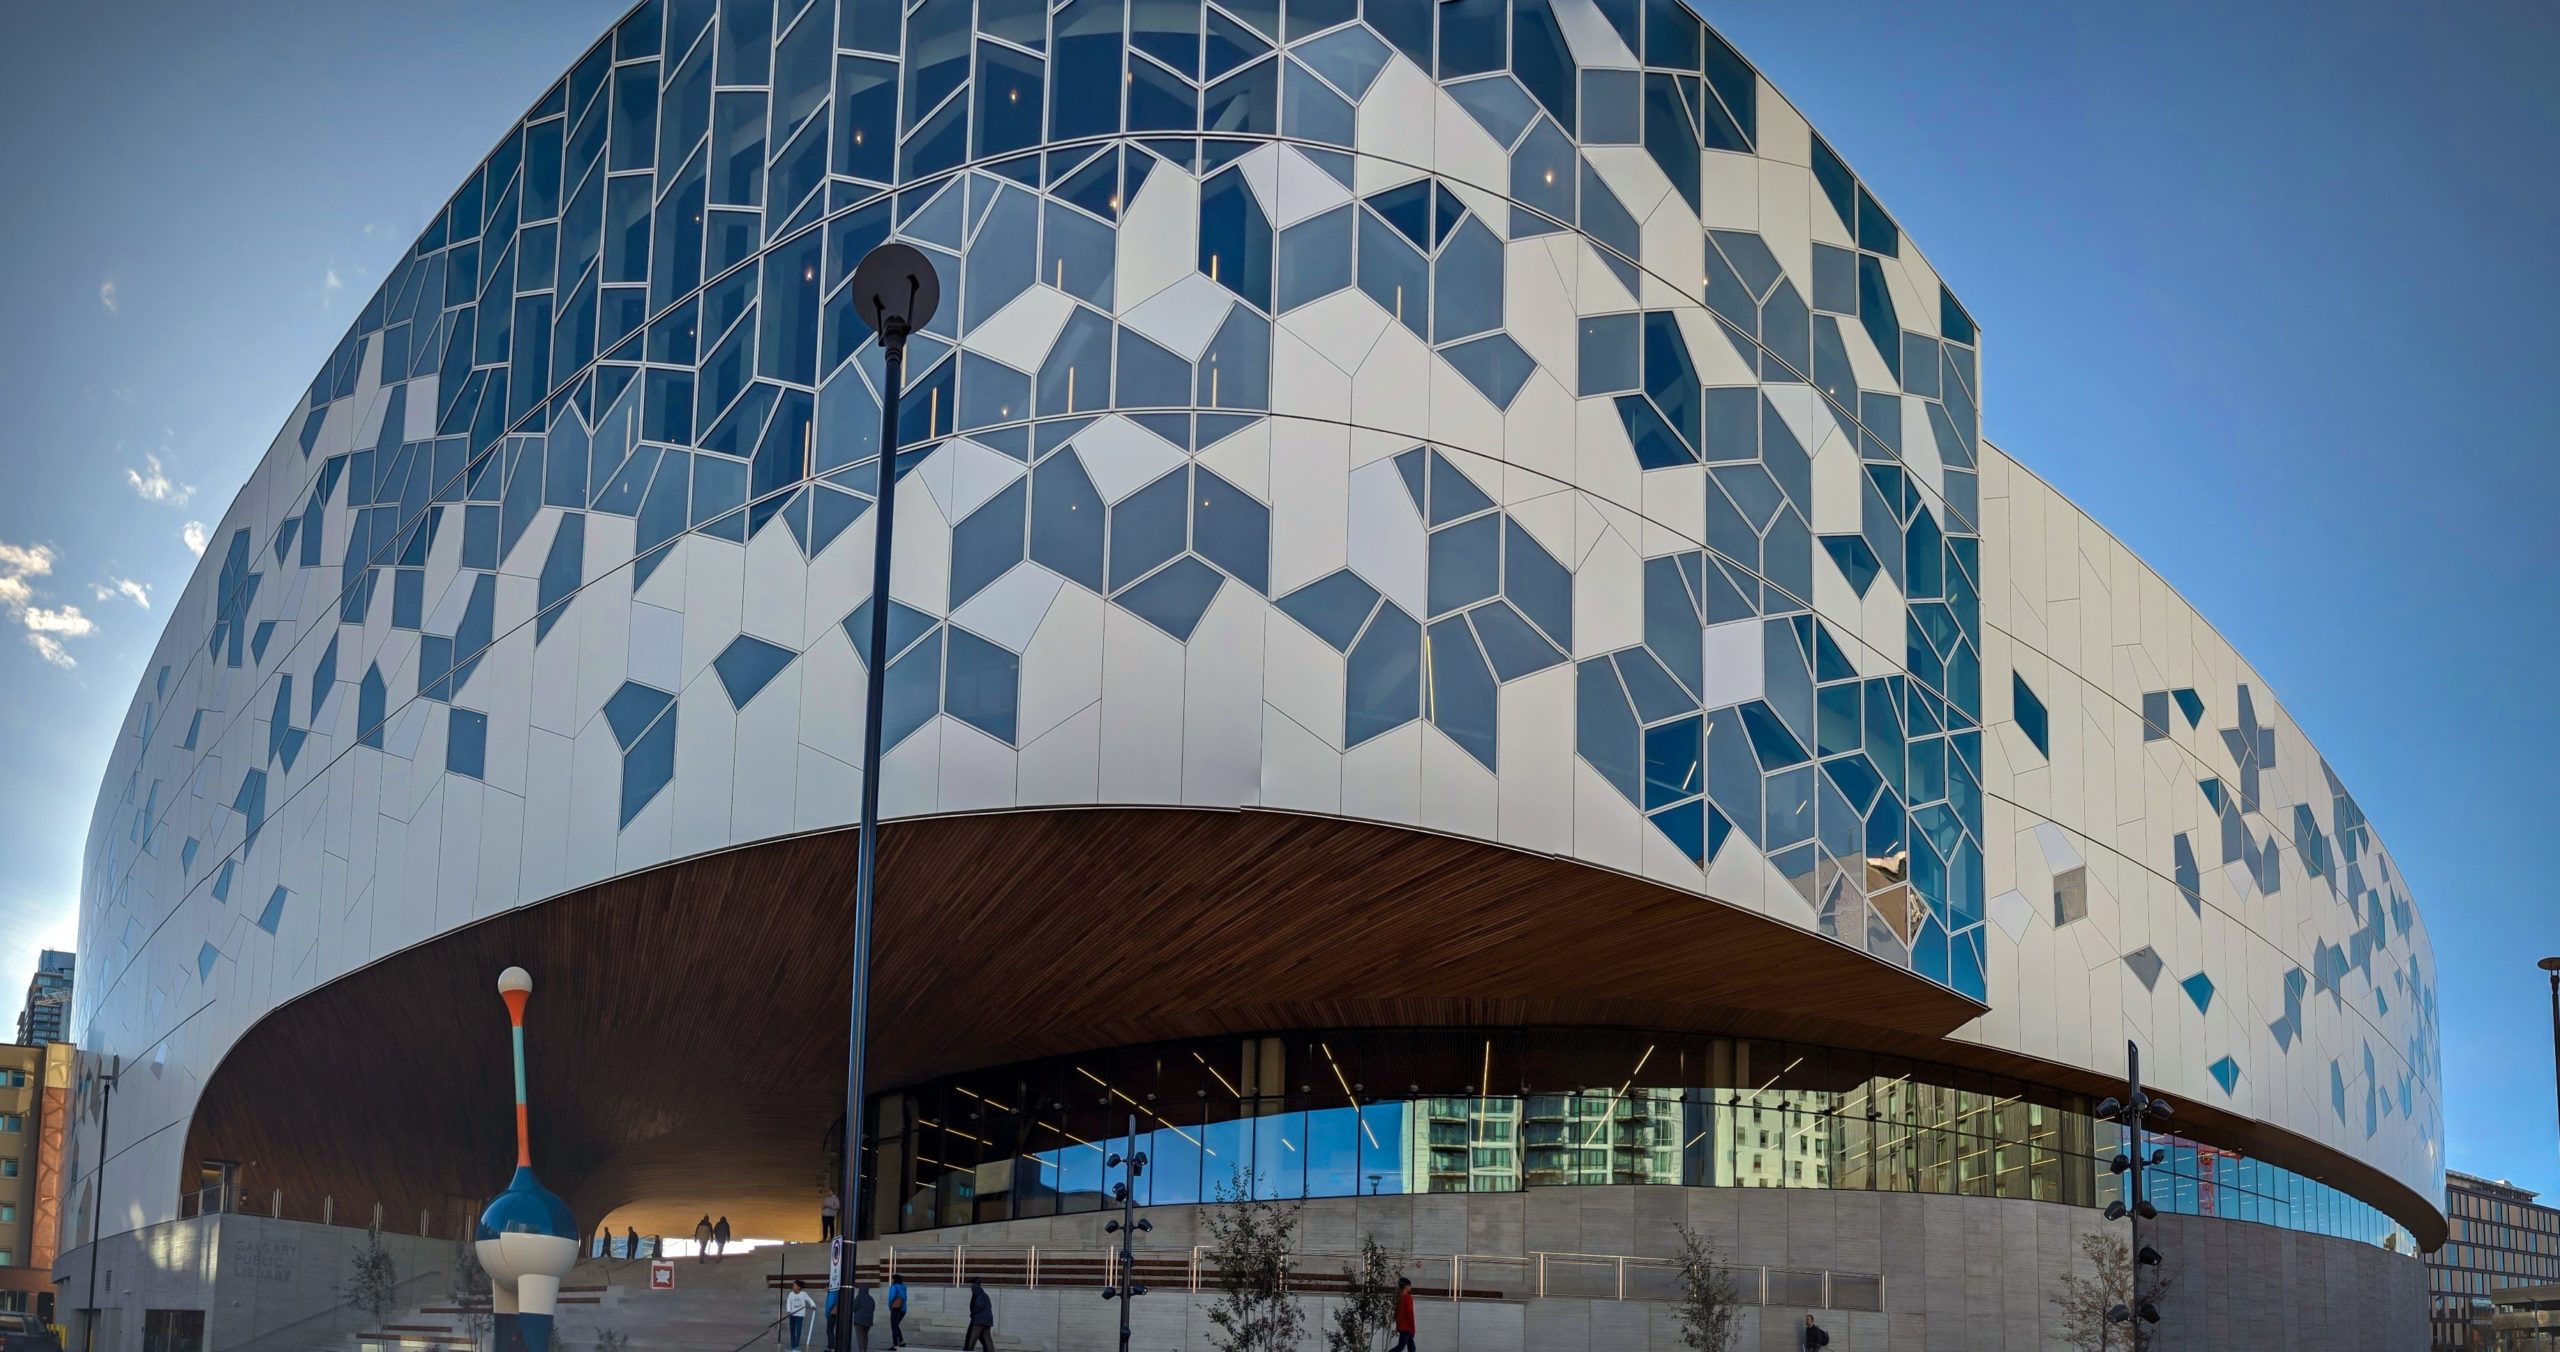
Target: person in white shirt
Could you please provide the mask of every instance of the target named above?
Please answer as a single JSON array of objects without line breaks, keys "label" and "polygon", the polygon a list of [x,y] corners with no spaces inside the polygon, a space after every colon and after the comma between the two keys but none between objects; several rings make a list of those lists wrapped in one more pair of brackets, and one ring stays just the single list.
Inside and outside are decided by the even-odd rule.
[{"label": "person in white shirt", "polygon": [[841,1208],[840,1198],[836,1192],[830,1190],[824,1197],[821,1204],[822,1242],[833,1238]]},{"label": "person in white shirt", "polygon": [[808,1292],[807,1282],[795,1282],[785,1304],[788,1323],[789,1347],[794,1352],[800,1352],[809,1322],[816,1309],[816,1302]]}]

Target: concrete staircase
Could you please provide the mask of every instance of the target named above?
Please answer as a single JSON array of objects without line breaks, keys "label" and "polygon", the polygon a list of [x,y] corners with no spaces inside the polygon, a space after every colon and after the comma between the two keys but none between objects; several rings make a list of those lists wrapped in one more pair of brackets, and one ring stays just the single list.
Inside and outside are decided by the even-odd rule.
[{"label": "concrete staircase", "polygon": [[[783,1347],[782,1305],[792,1281],[808,1281],[813,1296],[824,1302],[826,1249],[817,1245],[790,1245],[739,1252],[717,1262],[677,1259],[672,1290],[650,1290],[647,1260],[593,1259],[582,1262],[563,1283],[553,1352],[594,1352],[600,1334],[609,1331],[627,1337],[629,1352],[774,1352]],[[488,1345],[484,1304],[462,1305],[442,1297],[386,1319],[382,1328],[358,1336],[356,1352],[466,1352]],[[966,1291],[918,1286],[905,1327],[909,1348],[924,1352],[958,1349],[965,1330]],[[997,1333],[999,1352],[1046,1352],[1044,1346]],[[886,1352],[888,1331],[885,1309],[873,1330],[873,1348]],[[823,1330],[811,1328],[804,1341],[813,1351],[823,1346]]]}]

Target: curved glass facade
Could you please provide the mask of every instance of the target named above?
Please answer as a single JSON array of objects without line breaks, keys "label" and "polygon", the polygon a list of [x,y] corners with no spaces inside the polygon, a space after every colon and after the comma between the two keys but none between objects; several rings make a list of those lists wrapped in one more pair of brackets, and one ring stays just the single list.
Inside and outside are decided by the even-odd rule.
[{"label": "curved glass facade", "polygon": [[[2130,1031],[2165,1092],[2265,1122],[2399,1183],[2405,1220],[2440,1191],[2434,969],[2410,894],[2347,791],[2261,681],[2163,581],[1979,435],[1983,334],[1892,216],[1817,132],[1680,0],[645,0],[500,137],[390,268],[214,533],[142,681],[91,825],[79,1041],[127,1061],[164,1053],[189,1070],[131,1117],[138,1182],[112,1178],[102,1215],[170,1215],[199,1090],[263,1018],[465,925],[672,863],[842,826],[877,772],[889,817],[1093,806],[1260,809],[1424,829],[1641,877],[1836,943],[1988,1007],[1954,1036],[2112,1074]],[[1648,1177],[1740,1182],[1800,1163],[1828,1186],[1922,1186],[2080,1200],[2066,1102],[1891,1107],[1921,1136],[1836,1157],[1654,1159]],[[893,235],[940,268],[945,304],[912,341],[895,596],[876,600],[867,564],[882,370],[846,284],[865,250]],[[2328,1204],[2248,1162],[2211,1155],[2193,1168],[2199,1207],[2321,1212]],[[1321,1075],[1230,1094],[1340,1136]],[[1430,1094],[1503,1101],[1462,1067],[1373,1100],[1425,1125]],[[1616,1122],[1578,1079],[1578,1117],[1526,1100],[1457,1115],[1516,1124]],[[1351,1174],[1427,1188],[1431,1151],[1389,1170],[1364,1108]],[[886,757],[861,766],[861,693],[888,691]],[[1666,1092],[1751,1087],[1686,1053]],[[1512,1186],[1592,1176],[1522,1154]],[[887,604],[894,650],[865,652],[870,606]]]},{"label": "curved glass facade", "polygon": [[[2100,1207],[2124,1193],[2110,1167],[2122,1134],[2079,1096],[1925,1062],[1784,1042],[1614,1030],[1371,1029],[1212,1039],[1111,1051],[971,1073],[874,1099],[868,1234],[1101,1210],[1106,1204],[1105,1156],[1126,1146],[1132,1120],[1151,1169],[1140,1185],[1142,1206],[1216,1201],[1223,1188],[1277,1200],[1600,1185],[1845,1189],[1996,1197]],[[2244,1220],[2412,1250],[2408,1232],[2350,1194],[2240,1153],[2172,1136],[2148,1137],[2169,1158],[2148,1173],[2148,1195],[2163,1212]]]}]

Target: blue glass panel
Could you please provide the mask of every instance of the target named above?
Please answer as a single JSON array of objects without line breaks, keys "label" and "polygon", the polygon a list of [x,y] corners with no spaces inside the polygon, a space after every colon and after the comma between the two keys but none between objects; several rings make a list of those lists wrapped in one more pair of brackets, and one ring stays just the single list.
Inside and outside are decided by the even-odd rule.
[{"label": "blue glass panel", "polygon": [[948,631],[944,699],[945,710],[952,716],[1010,745],[1016,736],[1020,660],[1015,654],[955,627]]},{"label": "blue glass panel", "polygon": [[1114,396],[1121,408],[1179,408],[1191,406],[1193,398],[1193,373],[1190,363],[1139,334],[1134,328],[1122,328],[1118,334],[1118,359]]},{"label": "blue glass panel", "polygon": [[[1578,159],[1574,146],[1550,120],[1542,118],[1512,154],[1510,170],[1511,196],[1518,202],[1559,222],[1574,222]],[[1544,233],[1543,222],[1515,215],[1511,226],[1514,239]]]},{"label": "blue glass panel", "polygon": [[1488,770],[1496,769],[1497,754],[1498,695],[1496,681],[1464,618],[1452,617],[1431,625],[1428,632],[1426,707],[1431,722]]},{"label": "blue glass panel", "polygon": [[1644,110],[1644,147],[1694,212],[1700,207],[1701,145],[1679,88],[1671,76],[1649,72],[1645,77]]},{"label": "blue glass panel", "polygon": [[1593,658],[1580,664],[1577,671],[1577,750],[1583,759],[1632,803],[1639,800],[1641,779],[1641,734],[1610,660]]},{"label": "blue glass panel", "polygon": [[1871,254],[1860,254],[1859,259],[1860,320],[1888,367],[1899,380],[1901,363],[1901,329],[1879,259]]},{"label": "blue glass panel", "polygon": [[1640,319],[1636,313],[1584,316],[1579,329],[1578,394],[1585,396],[1640,389],[1642,382]]},{"label": "blue glass panel", "polygon": [[956,609],[1019,562],[1023,556],[1029,481],[1021,478],[993,496],[952,529],[949,605]]},{"label": "blue glass panel", "polygon": [[1133,493],[1112,508],[1110,532],[1110,586],[1115,593],[1185,549],[1187,518],[1186,507],[1187,471],[1176,468]]},{"label": "blue glass panel", "polygon": [[1161,629],[1178,641],[1187,641],[1222,584],[1221,575],[1198,560],[1187,555],[1118,594],[1115,600],[1127,610]]},{"label": "blue glass panel", "polygon": [[1053,454],[1034,471],[1029,549],[1033,560],[1096,593],[1103,589],[1105,507],[1076,454]]},{"label": "blue glass panel", "polygon": [[620,824],[626,826],[656,797],[672,777],[675,755],[676,711],[671,708],[664,715],[638,735],[636,742],[626,747],[623,768]]},{"label": "blue glass panel", "polygon": [[1383,605],[1349,653],[1346,671],[1345,710],[1345,749],[1415,720],[1420,710],[1420,625],[1397,606]]},{"label": "blue glass panel", "polygon": [[478,779],[485,776],[488,721],[484,713],[454,707],[449,710],[448,719],[445,770]]},{"label": "blue glass panel", "polygon": [[1861,249],[1889,256],[1898,255],[1899,239],[1897,227],[1862,185],[1856,192],[1857,212],[1856,228]]},{"label": "blue glass panel", "polygon": [[1201,190],[1198,269],[1246,300],[1266,310],[1271,306],[1271,226],[1241,171],[1231,171],[1211,179]]},{"label": "blue glass panel", "polygon": [[1379,593],[1351,571],[1341,569],[1278,599],[1277,606],[1339,652],[1347,651],[1379,601]]},{"label": "blue glass panel", "polygon": [[1506,68],[1505,46],[1507,0],[1442,0],[1436,6],[1440,21],[1439,60],[1438,76],[1443,82]]},{"label": "blue glass panel", "polygon": [[[1347,27],[1296,47],[1293,54],[1355,101],[1364,96],[1390,56],[1388,47],[1364,27]],[[1297,12],[1305,6],[1292,4],[1293,29]]]},{"label": "blue glass panel", "polygon": [[1305,67],[1291,62],[1283,88],[1282,130],[1289,139],[1350,147],[1356,140],[1356,117],[1350,102],[1315,79]]},{"label": "blue glass panel", "polygon": [[1278,240],[1279,307],[1283,312],[1343,289],[1352,283],[1354,207],[1343,205],[1281,230]]},{"label": "blue glass panel", "polygon": [[1703,719],[1692,715],[1644,730],[1645,759],[1644,806],[1649,809],[1704,793],[1706,785],[1703,764]]},{"label": "blue glass panel", "polygon": [[1440,616],[1495,594],[1499,585],[1498,555],[1501,523],[1499,516],[1485,515],[1463,523],[1430,532],[1428,551],[1428,602],[1431,615]]},{"label": "blue glass panel", "polygon": [[[656,63],[619,67],[613,76],[610,168],[616,170],[650,168],[655,147],[660,72]],[[648,180],[639,180],[640,190],[645,193]]]},{"label": "blue glass panel", "polygon": [[1499,604],[1479,607],[1467,614],[1499,680],[1507,681],[1563,662],[1565,654],[1535,631],[1511,605]]},{"label": "blue glass panel", "polygon": [[1504,278],[1502,245],[1480,221],[1469,217],[1447,240],[1434,270],[1434,340],[1444,342],[1500,328],[1503,322]]},{"label": "blue glass panel", "polygon": [[1268,590],[1270,509],[1204,467],[1194,469],[1192,539],[1197,553],[1258,593]]},{"label": "blue glass panel", "polygon": [[973,153],[981,157],[999,155],[1039,143],[1043,100],[1044,63],[1040,59],[988,41],[977,43],[977,69],[973,94],[976,104]]},{"label": "blue glass panel", "polygon": [[2022,676],[2013,672],[2013,717],[2022,731],[2041,754],[2050,755],[2048,744],[2047,713],[2043,702],[2027,685]]},{"label": "blue glass panel", "polygon": [[1640,466],[1646,470],[1696,463],[1696,455],[1643,395],[1618,395],[1614,401]]},{"label": "blue glass panel", "polygon": [[1070,0],[1055,14],[1055,70],[1052,92],[1051,137],[1060,140],[1119,131],[1122,88],[1122,0]]},{"label": "blue glass panel", "polygon": [[1535,361],[1506,333],[1496,332],[1443,350],[1441,355],[1498,409],[1508,409],[1525,382],[1537,370]]},{"label": "blue glass panel", "polygon": [[1843,228],[1854,228],[1856,221],[1855,178],[1824,139],[1817,134],[1812,139],[1812,169],[1817,183],[1834,209]]},{"label": "blue glass panel", "polygon": [[1214,83],[1204,91],[1200,126],[1203,131],[1241,135],[1271,135],[1280,131],[1278,112],[1279,61],[1264,61]]}]

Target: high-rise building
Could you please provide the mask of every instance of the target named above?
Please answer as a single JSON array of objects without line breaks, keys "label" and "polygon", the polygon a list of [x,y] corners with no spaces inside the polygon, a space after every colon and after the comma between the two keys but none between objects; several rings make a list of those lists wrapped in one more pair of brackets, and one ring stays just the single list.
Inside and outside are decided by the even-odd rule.
[{"label": "high-rise building", "polygon": [[[2436,973],[2415,894],[2354,796],[2238,649],[2163,576],[1981,430],[1997,346],[1844,154],[1681,0],[648,1],[511,116],[367,297],[221,521],[138,686],[89,828],[77,1028],[128,1083],[79,1154],[105,1233],[63,1271],[130,1270],[203,1176],[290,1207],[448,1217],[507,1175],[488,983],[515,964],[558,993],[528,1037],[542,1175],[586,1222],[685,1233],[706,1209],[759,1236],[816,1235],[815,1172],[842,1114],[851,818],[870,774],[885,814],[862,1163],[847,1229],[994,1245],[1104,1204],[1112,1136],[1144,1131],[1149,1205],[1198,1206],[1226,1190],[1448,1220],[1440,1235],[1606,1252],[1656,1248],[1691,1207],[1805,1216],[1731,1237],[1755,1269],[1857,1262],[1906,1344],[2050,1346],[2051,1290],[1963,1278],[2068,1259],[2106,1220],[2128,1042],[2177,1115],[2152,1182],[2164,1232],[2197,1235],[2166,1325],[2176,1344],[2411,1348],[2425,1339],[2425,1274],[2408,1244],[2443,1236]],[[912,344],[898,476],[880,472],[881,362],[848,277],[892,236],[930,255],[947,299]],[[898,501],[895,583],[876,597],[869,558],[884,480]],[[2353,597],[2279,569],[2263,585],[2359,623]],[[883,756],[862,765],[864,693],[888,698]],[[2206,540],[2173,560],[2198,578],[2233,565]]]},{"label": "high-rise building", "polygon": [[2447,1243],[2427,1255],[2433,1352],[2471,1352],[2496,1346],[2491,1327],[2494,1298],[2505,1288],[2560,1285],[2560,1210],[2537,1202],[2537,1193],[2509,1182],[2448,1170],[2446,1176]]},{"label": "high-rise building", "polygon": [[44,1045],[0,1044],[0,1309],[37,1312],[50,1317],[53,1311],[52,1267],[60,1234],[65,1134],[74,1049],[66,1042]]},{"label": "high-rise building", "polygon": [[73,991],[76,960],[74,953],[48,949],[41,952],[36,970],[29,983],[25,1003],[18,1017],[17,1043],[39,1047],[65,1040],[65,1027]]}]

